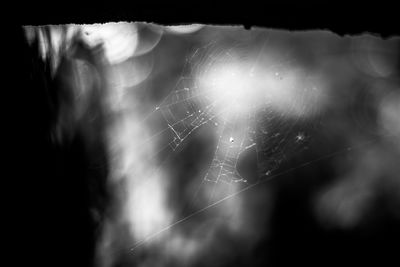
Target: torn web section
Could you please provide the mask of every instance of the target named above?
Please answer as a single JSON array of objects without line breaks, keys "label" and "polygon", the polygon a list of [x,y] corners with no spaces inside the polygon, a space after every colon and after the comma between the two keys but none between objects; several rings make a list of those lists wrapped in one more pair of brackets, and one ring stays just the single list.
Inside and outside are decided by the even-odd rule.
[{"label": "torn web section", "polygon": [[[176,151],[189,136],[196,130],[203,125],[210,122],[214,123],[215,117],[213,113],[214,106],[211,104],[204,106],[198,104],[199,99],[196,90],[192,89],[193,82],[191,78],[181,77],[176,87],[166,98],[158,108],[165,122],[169,132],[170,136],[168,143],[168,146],[172,151]],[[195,103],[194,99],[198,101]]]},{"label": "torn web section", "polygon": [[230,120],[223,120],[218,124],[216,136],[217,140],[215,147],[213,156],[210,160],[202,179],[199,187],[194,195],[192,202],[201,208],[205,205],[210,205],[234,194],[248,185],[248,179],[253,180],[248,174],[238,169],[244,156],[248,156],[244,152],[255,146],[253,135],[254,116],[250,113],[240,118],[237,116]]},{"label": "torn web section", "polygon": [[204,179],[204,181],[217,183],[221,182],[229,184],[232,182],[246,181],[239,173],[237,170],[237,166],[240,154],[243,152],[246,139],[248,135],[247,134],[248,127],[239,127],[243,125],[234,122],[225,120],[221,126],[218,142],[215,150],[215,154],[213,158],[209,169]]}]

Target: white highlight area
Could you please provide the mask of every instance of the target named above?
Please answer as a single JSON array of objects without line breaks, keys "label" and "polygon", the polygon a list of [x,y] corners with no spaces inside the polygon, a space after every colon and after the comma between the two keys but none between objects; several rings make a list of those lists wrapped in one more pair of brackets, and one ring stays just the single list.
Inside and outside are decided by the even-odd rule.
[{"label": "white highlight area", "polygon": [[165,27],[167,31],[177,34],[190,34],[198,31],[204,27],[204,25],[198,24],[191,24],[189,25],[183,25],[169,26]]},{"label": "white highlight area", "polygon": [[228,61],[222,60],[222,62],[214,62],[212,66],[206,65],[206,69],[200,75],[199,83],[200,94],[205,94],[209,101],[216,104],[216,113],[223,115],[224,118],[228,118],[232,116],[243,115],[247,114],[251,109],[259,107],[262,102],[263,92],[259,77],[255,77],[250,64],[246,62],[242,62],[238,59],[231,59]]},{"label": "white highlight area", "polygon": [[204,95],[206,100],[207,105],[211,104],[215,106],[215,110],[219,117],[230,120],[234,117],[240,117],[244,116],[250,112],[256,112],[267,106],[278,112],[282,113],[289,116],[302,116],[311,115],[317,108],[321,108],[326,101],[326,83],[322,76],[312,75],[303,68],[299,66],[291,66],[289,63],[283,64],[283,60],[276,56],[279,52],[274,52],[272,57],[270,52],[261,53],[257,56],[247,55],[242,55],[231,50],[228,52],[220,54],[214,57],[210,56],[210,60],[201,66],[196,74],[198,82],[197,87],[199,91],[199,95]]},{"label": "white highlight area", "polygon": [[116,64],[122,62],[134,54],[138,43],[137,24],[119,23],[108,23],[106,24],[99,24],[87,25],[81,26],[84,34],[85,41],[92,46],[95,46],[99,44],[103,44],[105,51],[106,57],[111,64]]},{"label": "white highlight area", "polygon": [[160,173],[150,174],[147,173],[147,176],[138,178],[130,177],[129,184],[129,194],[126,206],[125,214],[130,226],[131,234],[138,240],[142,240],[171,223],[172,217],[170,211],[165,205],[166,199],[165,193],[167,192],[165,179]]},{"label": "white highlight area", "polygon": [[110,140],[113,145],[113,151],[114,163],[112,167],[114,183],[118,184],[116,193],[122,195],[122,199],[121,217],[123,221],[128,223],[131,237],[135,240],[141,240],[164,227],[170,223],[172,219],[170,211],[166,205],[167,179],[164,171],[155,167],[156,163],[152,157],[154,150],[153,144],[149,143],[145,146],[141,146],[143,136],[147,136],[147,130],[140,122],[140,118],[135,116],[136,112],[120,114],[118,120],[115,124],[114,128],[110,130]]}]

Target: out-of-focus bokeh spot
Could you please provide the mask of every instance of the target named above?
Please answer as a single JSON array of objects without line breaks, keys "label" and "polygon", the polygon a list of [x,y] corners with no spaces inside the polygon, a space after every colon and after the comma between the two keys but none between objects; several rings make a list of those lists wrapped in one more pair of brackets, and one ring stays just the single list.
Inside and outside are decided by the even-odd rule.
[{"label": "out-of-focus bokeh spot", "polygon": [[105,51],[105,55],[108,60],[111,64],[115,64],[120,63],[124,61],[130,57],[134,55],[139,41],[138,30],[136,24],[124,23],[106,23],[108,24],[103,24],[83,25],[82,28],[84,38],[89,45],[94,46],[101,44],[104,46]]},{"label": "out-of-focus bokeh spot", "polygon": [[388,77],[398,70],[399,62],[400,57],[398,47],[399,44],[398,41],[392,40],[383,40],[377,37],[369,36],[363,36],[359,37],[355,37],[352,41],[352,50],[353,52],[352,57],[354,61],[358,68],[366,74],[377,78],[381,78]]}]

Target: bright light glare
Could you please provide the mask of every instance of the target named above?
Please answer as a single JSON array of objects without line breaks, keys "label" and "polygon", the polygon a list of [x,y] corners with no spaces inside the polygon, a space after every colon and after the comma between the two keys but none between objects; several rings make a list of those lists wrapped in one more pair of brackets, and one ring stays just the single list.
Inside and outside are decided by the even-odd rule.
[{"label": "bright light glare", "polygon": [[[235,117],[242,117],[251,112],[256,112],[267,106],[280,113],[290,116],[304,116],[311,115],[318,108],[325,104],[325,100],[326,83],[317,75],[308,73],[304,68],[296,67],[288,65],[282,67],[276,57],[269,59],[267,54],[257,58],[248,56],[244,58],[232,53],[226,53],[225,55],[210,62],[204,64],[202,69],[197,73],[199,80],[199,95],[205,95],[206,105],[214,105],[217,116],[227,119]],[[281,66],[278,72],[276,66]]]},{"label": "bright light glare", "polygon": [[250,68],[251,68],[250,64],[242,63],[236,61],[228,62],[218,63],[202,74],[200,82],[200,90],[211,99],[208,100],[216,104],[217,112],[222,116],[227,116],[236,115],[240,116],[248,113],[250,109],[254,108],[260,105],[260,100],[262,100],[262,88],[260,85],[260,79],[254,75]]}]

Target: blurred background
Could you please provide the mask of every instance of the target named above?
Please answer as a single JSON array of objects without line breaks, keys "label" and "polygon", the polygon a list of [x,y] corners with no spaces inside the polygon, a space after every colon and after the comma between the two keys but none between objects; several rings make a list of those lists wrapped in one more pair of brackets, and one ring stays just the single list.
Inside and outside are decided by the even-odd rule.
[{"label": "blurred background", "polygon": [[[47,190],[39,191],[34,217],[46,219],[37,232],[37,239],[43,239],[43,260],[63,266],[283,266],[296,263],[314,266],[326,266],[374,263],[387,266],[398,262],[400,166],[400,128],[399,37],[383,38],[369,34],[341,37],[329,31],[291,31],[254,28],[249,32],[241,27],[194,25],[169,27],[143,23],[112,23],[106,24],[44,26],[24,26],[21,40],[28,79],[42,116],[40,138],[44,155],[42,162],[46,177],[36,182]],[[226,158],[216,165],[228,174],[222,175],[213,167],[224,152],[236,160],[234,167]]]}]

